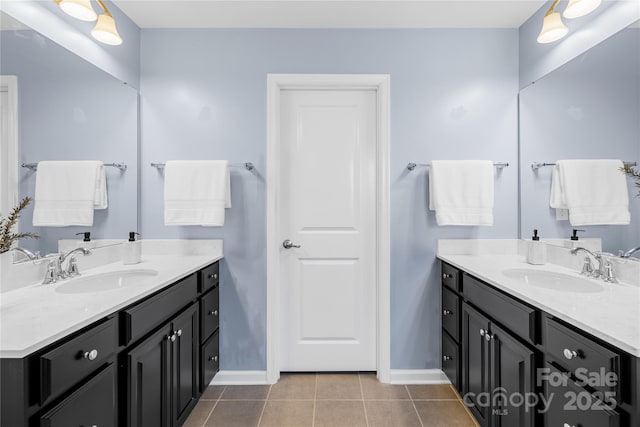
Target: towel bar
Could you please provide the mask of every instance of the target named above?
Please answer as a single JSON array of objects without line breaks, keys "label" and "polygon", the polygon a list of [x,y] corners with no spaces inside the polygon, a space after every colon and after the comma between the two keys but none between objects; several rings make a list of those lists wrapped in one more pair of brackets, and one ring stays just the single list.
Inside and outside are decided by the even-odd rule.
[{"label": "towel bar", "polygon": [[[243,167],[247,170],[250,171],[256,168],[255,167],[252,162],[244,162],[246,163],[232,164],[228,165],[231,167]],[[151,162],[150,165],[152,167],[156,167],[154,168],[161,169],[163,168],[167,165],[163,162]]]},{"label": "towel bar", "polygon": [[[533,162],[531,165],[531,169],[535,171],[536,170],[542,167],[552,166],[556,165],[556,163],[538,162]],[[623,162],[624,166],[634,167],[638,165],[638,163],[636,162]]]},{"label": "towel bar", "polygon": [[[407,164],[407,169],[410,171],[414,170],[417,166],[422,166],[429,167],[430,165],[431,164],[423,163],[417,163],[411,162]],[[509,166],[509,162],[494,162],[493,164],[496,168],[501,169]]]},{"label": "towel bar", "polygon": [[[113,163],[104,163],[104,166],[114,167],[119,169],[119,170],[123,171],[127,170],[127,166],[126,163],[122,162],[115,162]],[[22,163],[21,167],[29,169],[33,171],[37,171],[37,163]]]}]

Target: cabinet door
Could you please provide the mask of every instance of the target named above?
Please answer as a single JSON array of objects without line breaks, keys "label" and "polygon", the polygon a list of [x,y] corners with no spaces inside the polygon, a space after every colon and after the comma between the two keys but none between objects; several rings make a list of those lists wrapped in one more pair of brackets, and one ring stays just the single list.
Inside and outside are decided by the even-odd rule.
[{"label": "cabinet door", "polygon": [[199,341],[198,324],[199,320],[197,304],[193,304],[172,322],[173,332],[177,339],[172,342],[172,381],[173,381],[171,402],[172,406],[172,425],[181,425],[197,401],[198,395],[198,353]]},{"label": "cabinet door", "polygon": [[133,427],[170,427],[169,419],[170,373],[170,356],[172,330],[167,325],[130,351],[127,357],[128,413],[128,426]]},{"label": "cabinet door", "polygon": [[[529,408],[526,404],[526,396],[532,396],[535,391],[535,355],[533,351],[493,323],[491,329],[491,376],[490,389],[493,394],[492,403],[497,406],[492,407],[494,426],[507,427],[533,427],[536,408]],[[520,395],[525,401],[519,400]]]},{"label": "cabinet door", "polygon": [[462,310],[463,321],[462,362],[463,390],[466,403],[471,405],[470,409],[478,422],[483,427],[488,426],[490,412],[488,395],[489,389],[489,343],[484,339],[489,327],[489,320],[465,302]]}]

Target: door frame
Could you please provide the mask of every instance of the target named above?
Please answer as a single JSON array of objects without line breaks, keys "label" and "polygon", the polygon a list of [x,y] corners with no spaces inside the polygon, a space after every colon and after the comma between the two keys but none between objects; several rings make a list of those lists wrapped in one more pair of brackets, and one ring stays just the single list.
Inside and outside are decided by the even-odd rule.
[{"label": "door frame", "polygon": [[[7,135],[7,161],[8,167],[6,173],[6,178],[8,181],[7,191],[8,190],[7,198],[10,208],[17,205],[18,201],[19,188],[18,171],[18,131],[19,127],[18,118],[18,78],[14,75],[0,75],[0,89],[7,92],[7,103],[6,107],[8,112]],[[4,211],[2,215],[7,215]]]},{"label": "door frame", "polygon": [[280,159],[281,154],[280,131],[281,90],[372,90],[376,92],[377,108],[376,184],[376,293],[377,376],[380,382],[387,383],[391,382],[390,373],[390,181],[389,175],[390,147],[390,75],[291,74],[267,74],[267,180],[266,184],[267,200],[267,278],[266,301],[267,305],[266,326],[266,352],[267,382],[273,384],[280,378],[280,369],[278,348],[280,328],[280,253],[279,248],[281,236],[279,219]]}]

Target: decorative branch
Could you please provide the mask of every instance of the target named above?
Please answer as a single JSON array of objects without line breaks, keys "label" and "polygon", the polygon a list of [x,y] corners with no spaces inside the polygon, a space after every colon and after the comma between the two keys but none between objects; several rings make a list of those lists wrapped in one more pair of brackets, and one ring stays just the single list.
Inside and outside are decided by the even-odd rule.
[{"label": "decorative branch", "polygon": [[12,230],[20,217],[21,211],[28,206],[31,201],[30,197],[25,197],[19,204],[18,206],[14,207],[7,218],[0,217],[0,254],[9,251],[14,243],[20,239],[25,238],[30,238],[39,239],[39,235],[35,233],[12,233]]},{"label": "decorative branch", "polygon": [[636,171],[633,167],[629,165],[626,165],[619,170],[633,179],[635,179],[635,186],[639,189],[636,197],[640,198],[640,171]]}]

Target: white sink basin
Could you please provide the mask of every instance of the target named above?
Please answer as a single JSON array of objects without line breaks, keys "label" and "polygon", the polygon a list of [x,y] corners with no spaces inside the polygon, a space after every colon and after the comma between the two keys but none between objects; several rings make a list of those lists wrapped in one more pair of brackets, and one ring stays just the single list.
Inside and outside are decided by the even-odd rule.
[{"label": "white sink basin", "polygon": [[139,269],[137,270],[125,270],[102,273],[84,277],[77,278],[65,283],[58,285],[55,291],[59,293],[69,294],[84,293],[108,291],[136,286],[144,283],[158,274],[158,271],[149,269]]},{"label": "white sink basin", "polygon": [[514,268],[516,269],[506,269],[502,272],[505,276],[513,279],[520,280],[524,283],[533,286],[561,292],[596,293],[603,291],[604,289],[601,285],[591,280],[584,278],[556,272],[544,271],[538,270]]}]

